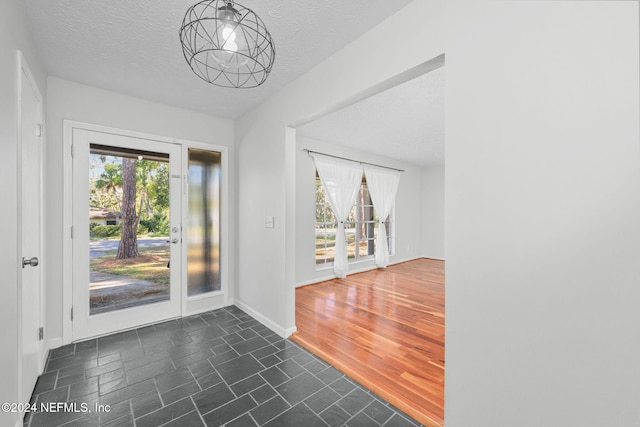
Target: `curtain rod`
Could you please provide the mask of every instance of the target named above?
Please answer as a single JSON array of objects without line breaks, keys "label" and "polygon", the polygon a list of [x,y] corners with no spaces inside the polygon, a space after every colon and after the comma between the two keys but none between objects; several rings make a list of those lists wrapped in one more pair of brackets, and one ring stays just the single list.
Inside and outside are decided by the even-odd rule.
[{"label": "curtain rod", "polygon": [[303,151],[307,152],[307,154],[311,154],[312,153],[339,159],[358,163],[362,165],[364,164],[377,167],[393,170],[400,172],[404,172],[404,170],[390,167],[371,163],[367,162],[360,161],[347,158],[328,154],[318,152],[307,149],[303,149]]}]

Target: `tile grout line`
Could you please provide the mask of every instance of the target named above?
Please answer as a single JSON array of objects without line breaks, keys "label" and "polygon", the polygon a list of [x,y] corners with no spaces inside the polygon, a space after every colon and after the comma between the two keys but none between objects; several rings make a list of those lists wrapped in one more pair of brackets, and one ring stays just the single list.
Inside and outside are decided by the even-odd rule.
[{"label": "tile grout line", "polygon": [[[249,414],[259,426],[263,426],[267,424],[279,416],[283,414],[295,406],[290,404],[289,403],[285,398],[284,400],[283,396],[276,392],[276,395],[261,404],[265,404],[279,397],[285,401],[285,402],[288,406],[289,407],[262,423],[257,422],[257,421],[250,412],[252,411],[247,412],[249,413]],[[262,405],[258,405],[258,407],[260,406]]]},{"label": "tile grout line", "polygon": [[132,399],[129,399],[130,414],[133,424],[134,427],[136,427],[136,420],[133,409],[133,404]]},{"label": "tile grout line", "polygon": [[168,405],[165,405],[164,401],[157,385],[157,381],[155,377],[153,379],[155,390],[158,395],[161,405],[162,405],[160,409],[161,409],[167,406]]},{"label": "tile grout line", "polygon": [[204,419],[202,414],[201,413],[193,398],[193,394],[188,397],[191,399],[192,404],[193,404],[198,415],[204,426],[208,425],[207,424]]}]

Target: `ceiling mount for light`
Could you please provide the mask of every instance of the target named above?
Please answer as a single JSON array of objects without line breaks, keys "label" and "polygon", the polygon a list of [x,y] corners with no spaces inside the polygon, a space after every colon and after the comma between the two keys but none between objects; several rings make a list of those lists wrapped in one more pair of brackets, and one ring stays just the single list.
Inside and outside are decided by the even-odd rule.
[{"label": "ceiling mount for light", "polygon": [[275,49],[273,41],[262,20],[251,10],[231,0],[204,0],[187,9],[179,34],[185,59],[195,74],[204,80],[217,86],[237,88],[249,88],[261,85],[267,78],[272,68],[275,57]]}]

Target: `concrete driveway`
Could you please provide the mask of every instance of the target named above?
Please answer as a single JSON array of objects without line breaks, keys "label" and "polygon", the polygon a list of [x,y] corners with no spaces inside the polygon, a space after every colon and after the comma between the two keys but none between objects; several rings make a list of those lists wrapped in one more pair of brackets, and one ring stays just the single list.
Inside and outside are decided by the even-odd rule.
[{"label": "concrete driveway", "polygon": [[[90,252],[90,259],[92,259],[105,255],[106,252],[112,250],[117,250],[119,244],[119,240],[93,240],[89,242]],[[138,248],[147,247],[169,245],[166,241],[170,238],[168,237],[154,237],[150,238],[138,238]]]},{"label": "concrete driveway", "polygon": [[[90,270],[90,315],[162,301],[169,299],[169,286],[125,276],[105,273]],[[120,240],[97,240],[90,242],[90,260],[105,255],[109,251],[116,251]],[[138,238],[138,249],[153,247],[169,247],[168,237],[155,237],[153,238]]]}]

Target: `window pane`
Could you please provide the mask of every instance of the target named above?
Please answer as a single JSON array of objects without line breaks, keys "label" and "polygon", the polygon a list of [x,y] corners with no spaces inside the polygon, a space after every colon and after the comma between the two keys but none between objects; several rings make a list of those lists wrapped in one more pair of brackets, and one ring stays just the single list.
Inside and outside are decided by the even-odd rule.
[{"label": "window pane", "polygon": [[[375,239],[379,225],[377,214],[374,209],[364,176],[363,181],[354,204],[345,222],[345,230],[348,259],[355,261],[361,258],[373,257],[375,251]],[[316,264],[324,264],[333,262],[335,249],[335,233],[337,226],[336,219],[326,199],[320,179],[316,175]],[[393,246],[392,228],[389,221],[386,226],[388,243],[391,251]],[[325,238],[326,231],[331,229],[331,235]]]},{"label": "window pane", "polygon": [[335,250],[336,224],[323,224],[316,226],[316,264],[322,264],[328,262],[333,262]]},{"label": "window pane", "polygon": [[363,232],[362,235],[362,239],[360,245],[360,257],[369,256],[374,254],[374,223],[372,222],[362,223]]},{"label": "window pane", "polygon": [[349,259],[355,258],[356,254],[356,228],[355,223],[351,222],[345,222],[345,232],[346,240],[347,254]]},{"label": "window pane", "polygon": [[[168,155],[130,149],[91,144],[89,158],[89,266],[90,272],[89,311],[91,315],[169,300],[170,295],[169,244],[165,242],[169,237],[169,170]],[[135,190],[125,192],[125,187]]]},{"label": "window pane", "polygon": [[189,149],[189,167],[188,218],[188,262],[187,266],[188,280],[188,296],[196,295],[221,289],[220,270],[220,198],[221,176],[221,153],[202,150]]}]

